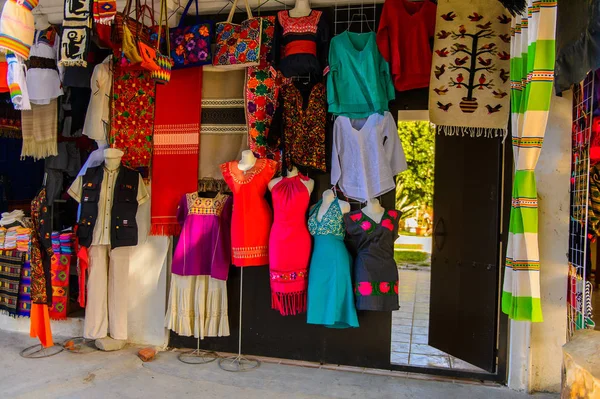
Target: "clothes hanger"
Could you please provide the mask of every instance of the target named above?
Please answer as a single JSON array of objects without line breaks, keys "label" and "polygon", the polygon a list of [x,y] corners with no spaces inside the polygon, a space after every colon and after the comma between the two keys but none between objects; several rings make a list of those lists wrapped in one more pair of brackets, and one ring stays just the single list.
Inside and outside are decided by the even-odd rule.
[{"label": "clothes hanger", "polygon": [[353,14],[348,26],[349,27],[345,30],[349,31],[350,28],[355,21],[355,17],[360,16],[358,17],[365,18],[360,20],[361,26],[361,34],[363,31],[362,27],[363,22],[367,24],[367,26],[372,33],[373,29],[370,24],[367,15],[364,13],[355,13],[357,14]]}]

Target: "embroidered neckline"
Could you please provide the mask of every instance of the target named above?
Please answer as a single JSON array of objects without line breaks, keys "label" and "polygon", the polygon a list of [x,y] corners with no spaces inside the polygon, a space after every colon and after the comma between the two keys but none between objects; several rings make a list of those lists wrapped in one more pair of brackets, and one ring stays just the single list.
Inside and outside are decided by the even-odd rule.
[{"label": "embroidered neckline", "polygon": [[383,227],[393,232],[396,220],[399,216],[399,212],[395,209],[391,209],[385,211],[379,224],[372,219],[361,210],[356,211],[350,214],[350,219],[359,225],[367,234],[371,234],[379,226]]},{"label": "embroidered neckline", "polygon": [[267,164],[267,160],[263,159],[258,159],[253,167],[248,170],[244,172],[237,167],[240,161],[232,161],[228,163],[228,169],[231,176],[234,181],[239,184],[247,184],[251,182],[255,176],[259,174],[263,171]]},{"label": "embroidered neckline", "polygon": [[220,215],[229,196],[221,193],[219,193],[213,198],[208,198],[200,197],[198,193],[194,192],[186,195],[187,202],[188,206],[188,215],[192,214],[195,215],[214,215],[218,216]]}]

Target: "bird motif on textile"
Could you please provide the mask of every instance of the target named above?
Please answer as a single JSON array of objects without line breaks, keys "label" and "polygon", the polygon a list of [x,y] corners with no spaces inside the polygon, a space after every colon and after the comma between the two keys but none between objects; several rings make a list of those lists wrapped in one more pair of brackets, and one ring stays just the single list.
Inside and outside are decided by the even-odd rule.
[{"label": "bird motif on textile", "polygon": [[498,57],[502,60],[509,60],[510,58],[510,54],[505,51],[504,51],[500,53],[499,52]]},{"label": "bird motif on textile", "polygon": [[469,57],[470,56],[466,56],[462,58],[463,59],[457,57],[455,60],[455,64],[458,66],[460,66],[464,65],[467,61]]},{"label": "bird motif on textile", "polygon": [[481,29],[486,30],[491,28],[492,23],[493,22],[489,21],[485,24],[477,24],[476,26]]},{"label": "bird motif on textile", "polygon": [[508,93],[501,91],[503,90],[498,89],[498,91],[493,91],[492,94],[497,98],[503,98],[508,95]]},{"label": "bird motif on textile", "polygon": [[444,104],[438,101],[437,104],[438,108],[442,110],[447,112],[449,109],[453,104],[451,103]]},{"label": "bird motif on textile", "polygon": [[499,104],[494,107],[493,107],[488,104],[486,105],[486,109],[487,109],[489,114],[493,114],[494,113],[499,112],[499,110],[503,107],[501,106],[503,105]]},{"label": "bird motif on textile", "polygon": [[480,56],[478,58],[478,61],[481,65],[486,66],[490,66],[492,62],[492,58],[484,59]]},{"label": "bird motif on textile", "polygon": [[451,34],[450,32],[443,30],[441,30],[441,31],[437,33],[437,38],[440,39],[444,39],[448,38]]},{"label": "bird motif on textile", "polygon": [[445,73],[446,69],[446,64],[442,64],[441,66],[436,66],[435,69],[434,73],[437,79],[439,80],[440,77]]},{"label": "bird motif on textile", "polygon": [[506,43],[510,43],[510,35],[508,34],[500,34],[499,36],[502,41]]},{"label": "bird motif on textile", "polygon": [[457,88],[461,88],[464,81],[464,77],[462,73],[459,73],[457,76],[456,80],[457,84]]},{"label": "bird motif on textile", "polygon": [[511,18],[503,14],[503,15],[497,17],[500,23],[503,24],[507,24],[511,22]]},{"label": "bird motif on textile", "polygon": [[500,69],[500,77],[504,84],[509,78],[509,72],[508,72],[504,69]]},{"label": "bird motif on textile", "polygon": [[456,18],[456,14],[452,11],[451,11],[446,14],[444,14],[440,17],[446,21],[452,21]]},{"label": "bird motif on textile", "polygon": [[472,13],[474,14],[468,16],[469,19],[473,22],[477,22],[484,18],[484,17],[476,12]]},{"label": "bird motif on textile", "polygon": [[436,50],[435,51],[438,56],[443,57],[448,57],[446,56],[450,53],[449,52],[445,46],[444,48]]},{"label": "bird motif on textile", "polygon": [[483,90],[483,85],[486,83],[487,79],[484,73],[483,75],[483,72],[479,78],[479,90]]},{"label": "bird motif on textile", "polygon": [[465,38],[464,37],[467,31],[466,27],[464,25],[460,25],[459,28],[460,37],[461,37]]},{"label": "bird motif on textile", "polygon": [[441,95],[445,95],[449,90],[444,86],[439,87],[441,88],[435,88],[433,89],[436,94]]}]

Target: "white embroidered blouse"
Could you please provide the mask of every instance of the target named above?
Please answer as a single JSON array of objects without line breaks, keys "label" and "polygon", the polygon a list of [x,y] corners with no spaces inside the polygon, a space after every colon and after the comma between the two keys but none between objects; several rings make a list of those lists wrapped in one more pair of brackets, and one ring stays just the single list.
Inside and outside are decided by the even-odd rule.
[{"label": "white embroidered blouse", "polygon": [[395,189],[394,176],[407,169],[405,156],[399,137],[395,121],[390,112],[386,112],[382,115],[377,113],[371,115],[367,118],[356,119],[340,116],[335,120],[333,135],[331,178],[331,185],[338,184],[340,188],[347,197],[364,202],[371,198],[376,197]]}]

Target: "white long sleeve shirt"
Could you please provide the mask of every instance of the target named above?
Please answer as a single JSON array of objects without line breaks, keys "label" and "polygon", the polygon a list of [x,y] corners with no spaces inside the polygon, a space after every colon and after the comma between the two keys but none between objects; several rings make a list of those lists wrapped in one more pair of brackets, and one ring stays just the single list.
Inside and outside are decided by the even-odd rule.
[{"label": "white long sleeve shirt", "polygon": [[375,113],[364,119],[352,119],[342,116],[337,117],[334,125],[333,138],[331,178],[331,185],[338,184],[340,188],[347,197],[363,202],[386,193],[395,189],[394,177],[399,173],[407,169],[406,160],[394,119],[389,111],[382,114]]},{"label": "white long sleeve shirt", "polygon": [[109,122],[110,99],[110,95],[112,87],[112,79],[111,62],[112,56],[108,56],[102,63],[97,65],[94,69],[91,81],[91,96],[87,111],[83,129],[83,134],[96,141],[107,139],[107,126]]}]

